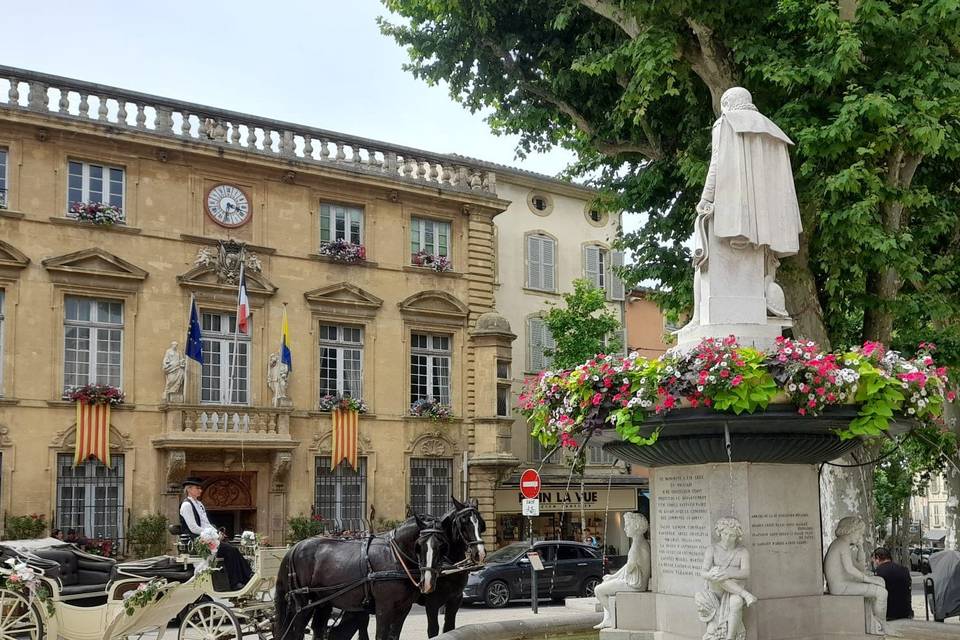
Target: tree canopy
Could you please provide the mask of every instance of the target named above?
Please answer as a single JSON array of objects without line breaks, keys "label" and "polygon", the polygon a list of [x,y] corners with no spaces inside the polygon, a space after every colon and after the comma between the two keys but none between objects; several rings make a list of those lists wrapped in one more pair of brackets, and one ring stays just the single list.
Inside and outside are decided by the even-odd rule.
[{"label": "tree canopy", "polygon": [[495,131],[520,135],[519,154],[561,145],[578,153],[570,175],[592,175],[605,207],[643,215],[642,229],[621,238],[634,257],[627,280],[655,282],[660,302],[670,311],[689,307],[692,273],[687,246],[709,158],[710,128],[718,113],[720,95],[731,86],[747,86],[761,112],[774,119],[796,143],[792,157],[804,228],[799,255],[785,260],[778,274],[798,334],[818,341],[825,348],[844,346],[868,339],[909,347],[922,338],[960,345],[957,317],[960,297],[960,0],[707,1],[697,0],[383,0],[401,20],[381,21],[381,29],[409,49],[411,72],[430,83],[447,82],[451,95],[472,110],[491,108],[490,124]]}]

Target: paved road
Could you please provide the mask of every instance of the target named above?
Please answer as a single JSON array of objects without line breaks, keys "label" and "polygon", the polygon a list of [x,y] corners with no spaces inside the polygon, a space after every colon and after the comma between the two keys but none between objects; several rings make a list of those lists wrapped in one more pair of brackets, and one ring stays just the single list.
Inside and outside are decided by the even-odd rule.
[{"label": "paved road", "polygon": [[[925,576],[917,572],[911,572],[913,582],[912,593],[912,605],[915,619],[924,621],[925,617],[924,591],[923,583]],[[948,624],[960,625],[960,617],[950,617],[944,621]],[[933,619],[931,611],[931,620]]]}]

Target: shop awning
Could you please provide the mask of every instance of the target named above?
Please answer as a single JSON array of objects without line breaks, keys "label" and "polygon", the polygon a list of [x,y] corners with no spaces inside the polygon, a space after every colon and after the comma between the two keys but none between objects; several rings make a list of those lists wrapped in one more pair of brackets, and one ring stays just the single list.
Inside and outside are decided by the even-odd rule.
[{"label": "shop awning", "polygon": [[947,532],[945,529],[930,529],[922,535],[924,540],[933,541],[940,541],[945,539]]}]

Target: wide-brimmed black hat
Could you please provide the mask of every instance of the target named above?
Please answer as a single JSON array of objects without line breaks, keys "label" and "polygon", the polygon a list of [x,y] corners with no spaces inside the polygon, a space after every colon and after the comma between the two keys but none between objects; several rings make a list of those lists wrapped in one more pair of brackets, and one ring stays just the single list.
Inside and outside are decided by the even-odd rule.
[{"label": "wide-brimmed black hat", "polygon": [[186,487],[191,485],[198,486],[202,486],[204,481],[200,478],[196,477],[186,477],[182,483],[182,487]]}]

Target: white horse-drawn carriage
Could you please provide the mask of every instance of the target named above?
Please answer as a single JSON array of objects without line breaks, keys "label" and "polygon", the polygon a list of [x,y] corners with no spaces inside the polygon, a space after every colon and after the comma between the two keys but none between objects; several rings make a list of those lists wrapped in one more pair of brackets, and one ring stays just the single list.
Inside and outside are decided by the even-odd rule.
[{"label": "white horse-drawn carriage", "polygon": [[285,549],[253,546],[240,547],[252,565],[253,576],[241,590],[230,590],[218,569],[202,570],[204,559],[185,554],[118,563],[114,560],[86,553],[57,539],[0,542],[0,638],[24,640],[111,640],[121,638],[163,638],[169,622],[179,616],[178,640],[239,640],[245,637],[267,639],[271,637],[272,596],[277,574]]}]

